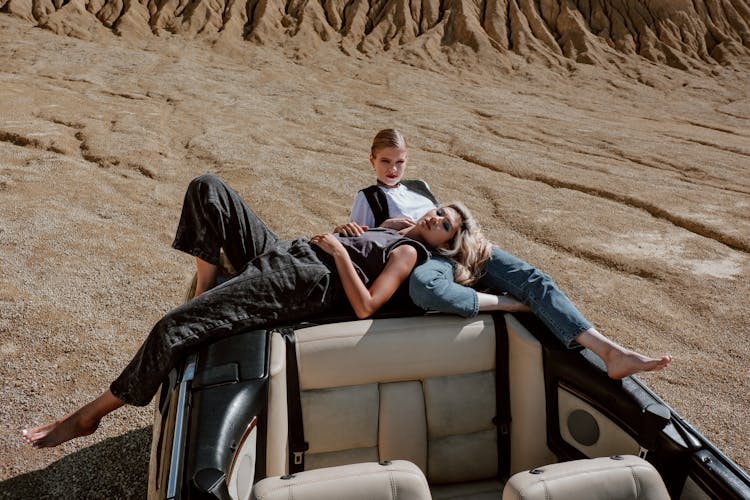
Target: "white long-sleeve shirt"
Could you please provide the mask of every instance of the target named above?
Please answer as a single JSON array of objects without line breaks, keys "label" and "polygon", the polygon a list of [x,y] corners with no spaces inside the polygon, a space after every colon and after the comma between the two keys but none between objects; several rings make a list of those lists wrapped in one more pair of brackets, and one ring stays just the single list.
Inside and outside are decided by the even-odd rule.
[{"label": "white long-sleeve shirt", "polygon": [[[385,193],[388,206],[389,218],[408,218],[415,221],[435,206],[432,201],[418,193],[409,189],[401,183],[398,187],[392,188],[385,188],[379,185],[379,189]],[[371,208],[363,192],[359,191],[356,196],[351,210],[350,221],[354,222],[362,226],[375,227],[375,218]]]}]

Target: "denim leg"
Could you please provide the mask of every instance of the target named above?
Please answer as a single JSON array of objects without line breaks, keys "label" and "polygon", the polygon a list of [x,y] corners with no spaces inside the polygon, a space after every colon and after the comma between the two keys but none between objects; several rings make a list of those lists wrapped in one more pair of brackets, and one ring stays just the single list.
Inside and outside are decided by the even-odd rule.
[{"label": "denim leg", "polygon": [[552,278],[519,259],[495,247],[490,260],[486,266],[485,274],[477,284],[477,289],[486,289],[496,292],[506,292],[530,307],[533,313],[540,318],[556,337],[566,346],[571,346],[578,335],[592,326],[583,316],[566,296],[556,285]]},{"label": "denim leg", "polygon": [[173,247],[215,265],[219,264],[220,249],[222,248],[235,270],[242,270],[250,260],[272,248],[279,239],[246,204],[239,195],[230,188],[215,174],[205,174],[192,180],[187,189]]},{"label": "denim leg", "polygon": [[125,403],[140,406],[148,404],[169,372],[186,353],[209,341],[216,340],[241,331],[293,323],[329,307],[337,297],[339,286],[334,273],[322,264],[306,241],[298,240],[294,242],[279,242],[276,248],[260,256],[236,277],[210,290],[166,314],[154,327],[137,353],[120,375],[110,386],[111,392]]}]

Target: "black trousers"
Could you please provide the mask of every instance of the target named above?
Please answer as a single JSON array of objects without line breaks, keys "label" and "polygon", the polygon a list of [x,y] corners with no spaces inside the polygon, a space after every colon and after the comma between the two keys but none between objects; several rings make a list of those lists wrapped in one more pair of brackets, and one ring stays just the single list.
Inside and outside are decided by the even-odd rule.
[{"label": "black trousers", "polygon": [[193,180],[187,190],[173,247],[213,264],[219,264],[219,255],[222,248],[235,269],[240,271],[237,276],[167,313],[153,328],[135,356],[110,387],[112,393],[127,404],[142,406],[148,404],[169,372],[180,358],[203,343],[249,329],[269,327],[275,324],[294,322],[329,308],[341,294],[341,287],[334,268],[323,263],[306,239],[290,241],[280,240],[235,193],[218,176],[207,174]]}]

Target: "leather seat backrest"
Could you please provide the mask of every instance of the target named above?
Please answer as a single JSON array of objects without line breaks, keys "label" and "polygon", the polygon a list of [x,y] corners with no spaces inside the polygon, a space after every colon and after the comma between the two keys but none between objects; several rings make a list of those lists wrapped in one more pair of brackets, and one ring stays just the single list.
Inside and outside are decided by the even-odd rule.
[{"label": "leather seat backrest", "polygon": [[[297,331],[297,350],[305,439],[310,445],[305,457],[306,470],[357,462],[403,459],[411,461],[422,469],[431,483],[448,483],[490,478],[497,474],[496,430],[492,420],[495,415],[494,354],[495,331],[492,316],[483,315],[471,320],[445,316],[367,320],[306,328]],[[269,433],[285,433],[286,429],[272,429],[269,422]]]},{"label": "leather seat backrest", "polygon": [[506,484],[503,493],[503,500],[559,500],[584,498],[588,500],[635,500],[639,499],[658,500],[669,500],[669,495],[664,484],[655,468],[648,462],[638,457],[626,455],[620,456],[578,460],[547,465],[528,471],[520,472],[512,476]]}]

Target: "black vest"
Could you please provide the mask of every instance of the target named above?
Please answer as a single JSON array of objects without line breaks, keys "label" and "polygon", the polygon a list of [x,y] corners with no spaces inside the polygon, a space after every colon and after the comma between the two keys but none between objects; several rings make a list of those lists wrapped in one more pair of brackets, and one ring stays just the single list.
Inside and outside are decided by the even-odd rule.
[{"label": "black vest", "polygon": [[[379,227],[384,221],[390,218],[389,213],[387,199],[385,193],[375,184],[361,190],[363,192],[375,218],[375,227]],[[431,201],[435,206],[439,205],[436,199],[425,182],[421,180],[404,180],[400,182],[409,190],[418,193]]]}]

